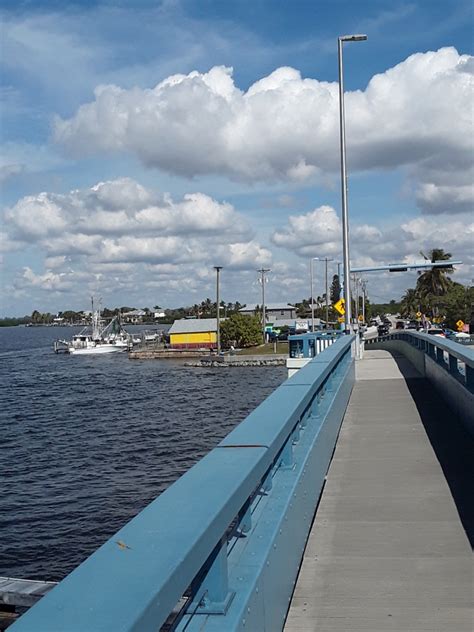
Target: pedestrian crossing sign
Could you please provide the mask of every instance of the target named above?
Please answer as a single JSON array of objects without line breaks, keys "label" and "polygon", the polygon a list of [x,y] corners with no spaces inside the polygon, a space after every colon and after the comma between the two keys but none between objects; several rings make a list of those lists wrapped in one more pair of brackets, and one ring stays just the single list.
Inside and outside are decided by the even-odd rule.
[{"label": "pedestrian crossing sign", "polygon": [[345,302],[343,298],[342,298],[334,304],[333,307],[342,317],[345,313]]}]

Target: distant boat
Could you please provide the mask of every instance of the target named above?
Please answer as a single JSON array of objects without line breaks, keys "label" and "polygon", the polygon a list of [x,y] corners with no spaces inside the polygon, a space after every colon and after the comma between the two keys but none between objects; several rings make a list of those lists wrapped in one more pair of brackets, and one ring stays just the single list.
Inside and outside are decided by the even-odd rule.
[{"label": "distant boat", "polygon": [[54,351],[58,353],[62,351],[70,354],[79,355],[86,355],[110,353],[128,350],[132,345],[132,339],[130,334],[123,328],[119,316],[115,316],[107,326],[103,327],[100,314],[100,309],[94,311],[94,304],[92,300],[92,327],[87,326],[77,334],[73,336],[72,341],[60,340],[55,341],[54,346]]}]

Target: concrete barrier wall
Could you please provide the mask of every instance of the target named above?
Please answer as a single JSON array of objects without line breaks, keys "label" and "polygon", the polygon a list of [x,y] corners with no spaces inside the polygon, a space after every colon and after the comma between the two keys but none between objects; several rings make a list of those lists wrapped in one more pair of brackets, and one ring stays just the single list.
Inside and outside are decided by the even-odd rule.
[{"label": "concrete barrier wall", "polygon": [[474,395],[445,368],[423,351],[402,340],[380,340],[371,344],[367,349],[379,349],[401,353],[413,364],[420,374],[430,380],[454,413],[458,415],[470,433],[474,436]]},{"label": "concrete barrier wall", "polygon": [[[435,387],[445,400],[449,406],[462,420],[465,426],[473,437],[474,435],[474,395],[469,390],[433,359],[425,355],[426,376]],[[405,345],[410,346],[406,342]]]}]

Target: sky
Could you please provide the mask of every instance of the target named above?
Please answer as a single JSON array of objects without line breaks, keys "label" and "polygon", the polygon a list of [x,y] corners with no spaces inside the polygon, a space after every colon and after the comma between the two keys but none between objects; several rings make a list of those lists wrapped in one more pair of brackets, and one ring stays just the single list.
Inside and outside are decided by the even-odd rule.
[{"label": "sky", "polygon": [[[464,264],[457,266],[453,279],[470,285],[474,276],[473,157],[473,12],[471,0],[292,0],[176,0],[121,2],[2,1],[1,14],[0,167],[2,232],[0,316],[19,316],[33,312],[89,309],[91,296],[100,297],[104,306],[171,307],[190,305],[215,296],[215,266],[221,266],[221,299],[257,304],[261,296],[257,268],[270,268],[264,294],[269,302],[294,302],[310,296],[310,260],[329,256],[329,275],[335,274],[342,251],[337,36],[365,32],[368,41],[344,44],[344,73],[351,266],[373,266],[396,262],[419,262],[433,248],[443,248]],[[416,283],[416,273],[366,273],[368,296],[374,303],[397,298]],[[314,296],[324,293],[324,264],[314,260]]]}]

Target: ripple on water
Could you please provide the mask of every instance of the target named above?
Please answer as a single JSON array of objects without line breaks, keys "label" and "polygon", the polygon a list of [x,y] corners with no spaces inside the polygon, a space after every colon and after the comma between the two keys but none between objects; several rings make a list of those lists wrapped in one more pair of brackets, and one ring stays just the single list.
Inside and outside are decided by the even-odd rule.
[{"label": "ripple on water", "polygon": [[0,334],[0,376],[3,387],[0,396],[0,413],[2,417],[2,446],[0,464],[4,485],[0,499],[0,575],[56,580],[63,577],[216,444],[285,378],[284,367],[216,369],[193,369],[172,361],[131,362],[125,354],[83,358],[55,355],[51,350],[52,341],[59,336],[56,331],[46,328],[2,328]]}]

